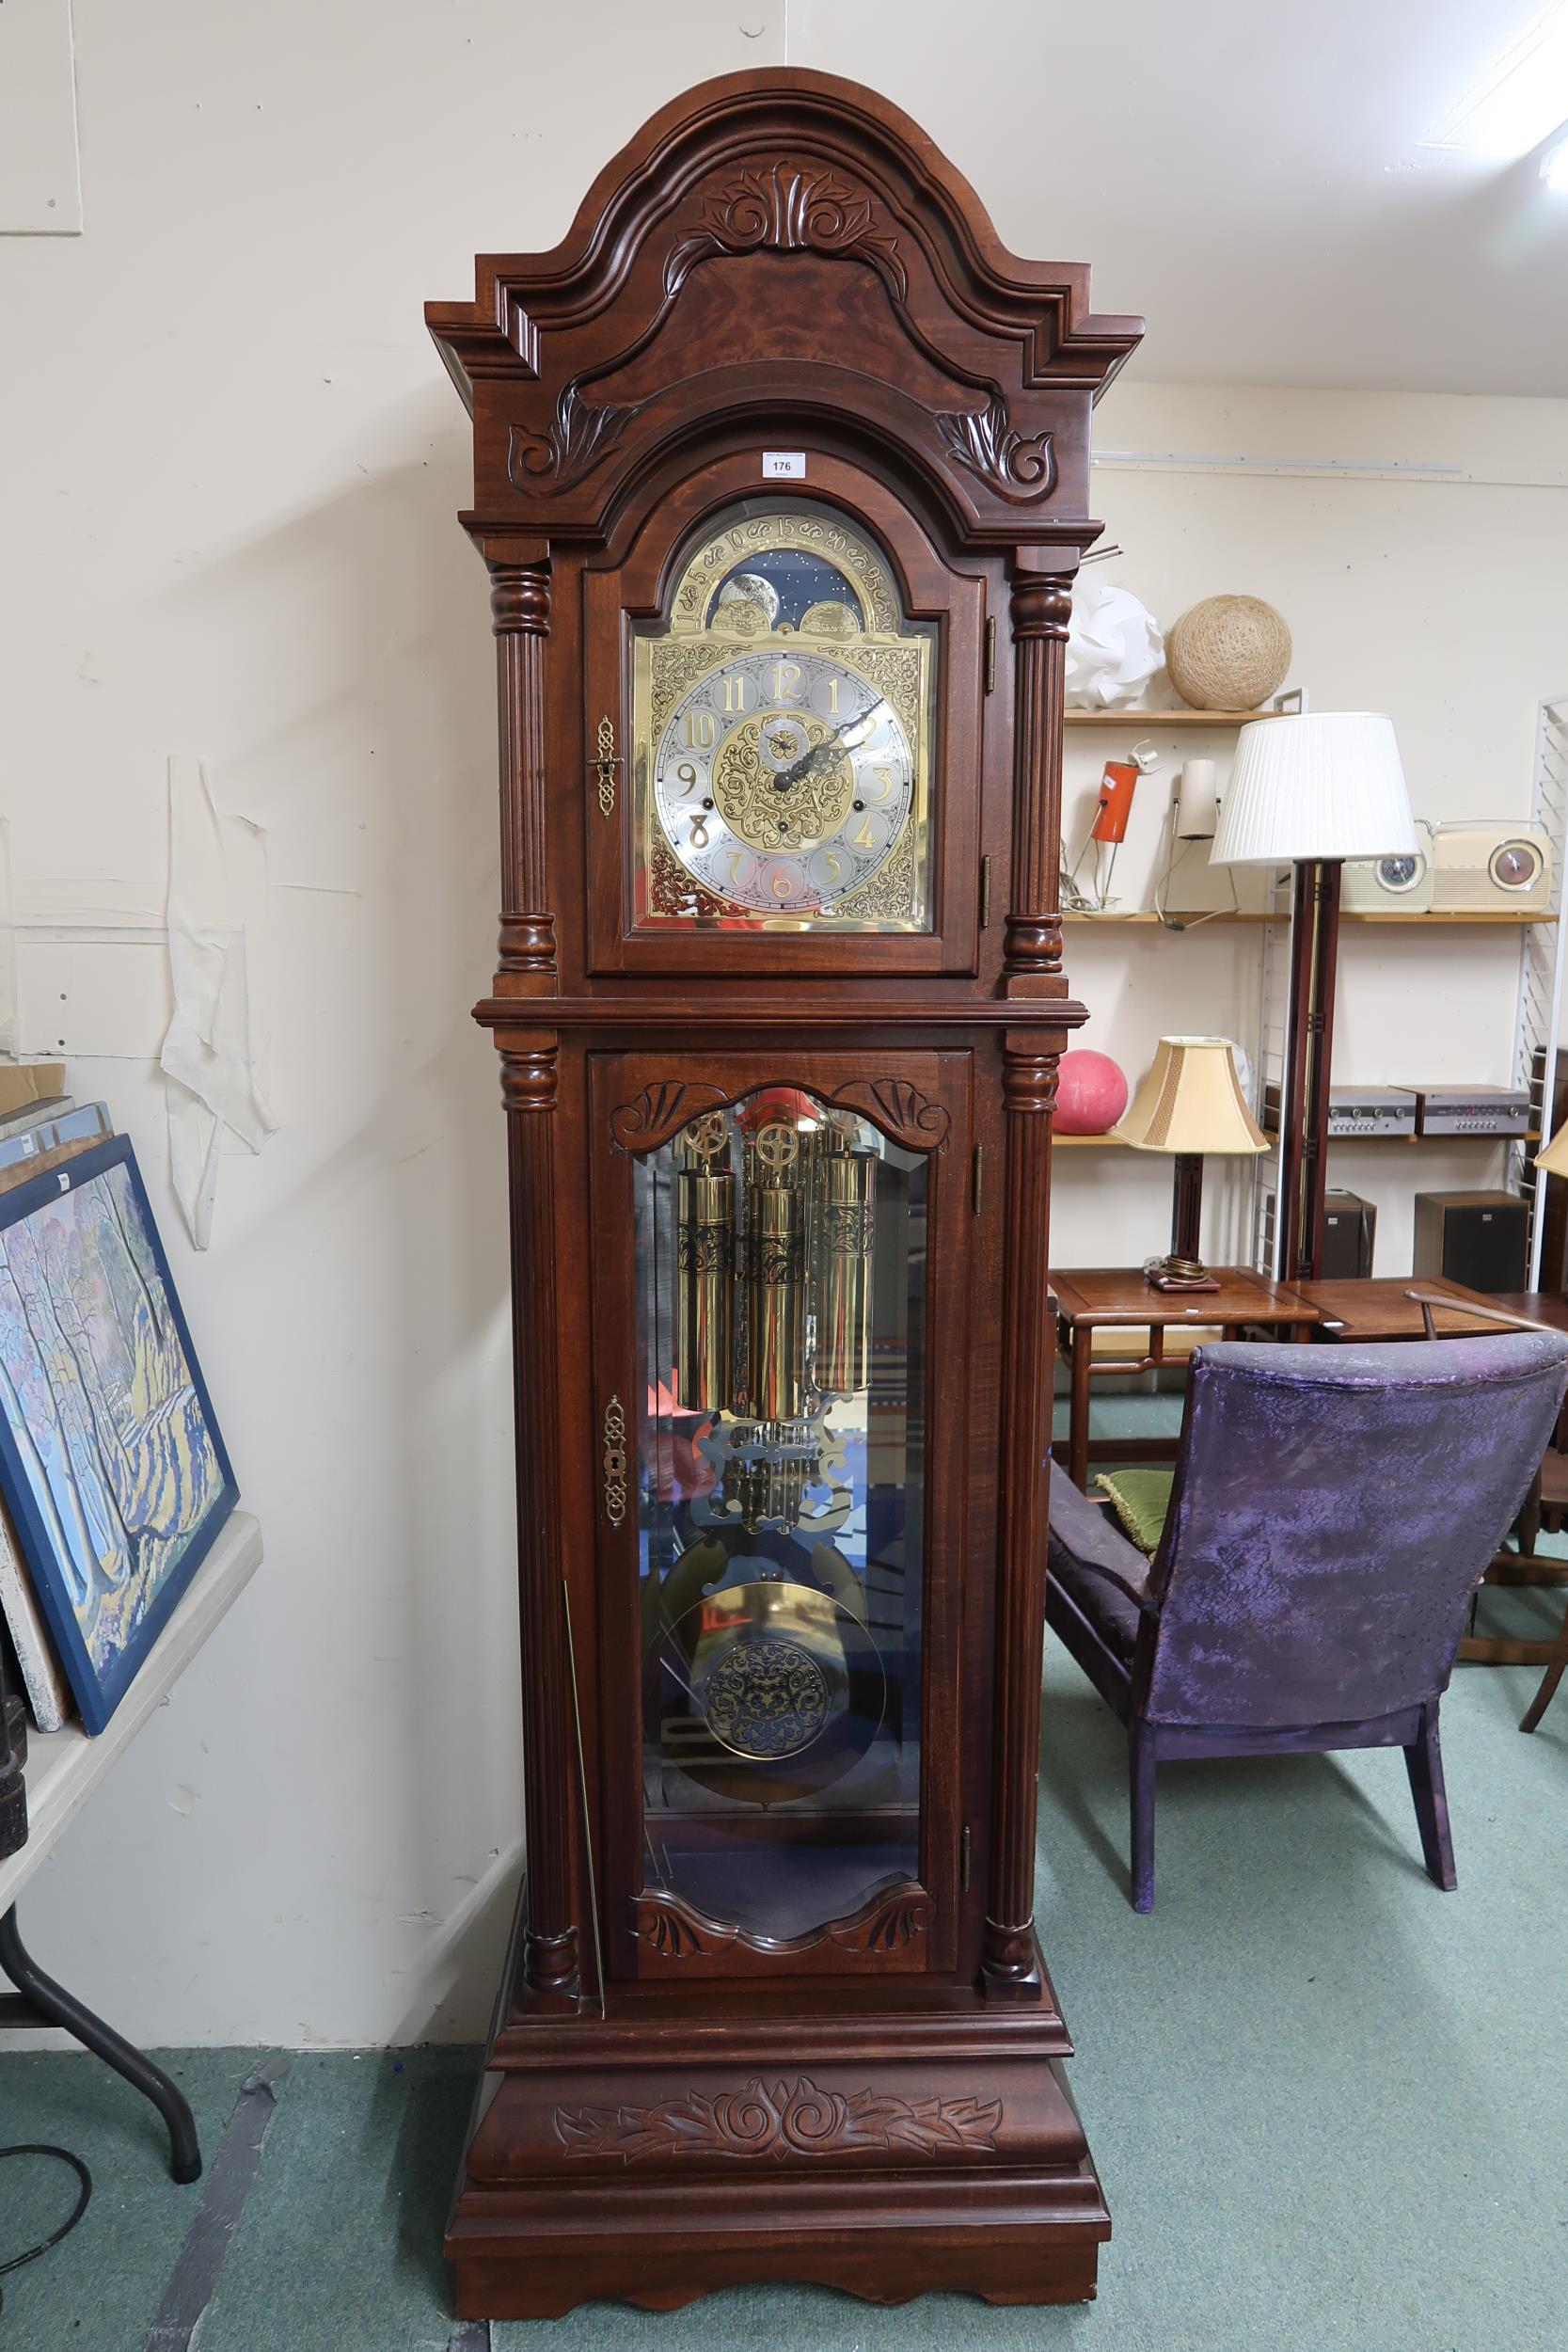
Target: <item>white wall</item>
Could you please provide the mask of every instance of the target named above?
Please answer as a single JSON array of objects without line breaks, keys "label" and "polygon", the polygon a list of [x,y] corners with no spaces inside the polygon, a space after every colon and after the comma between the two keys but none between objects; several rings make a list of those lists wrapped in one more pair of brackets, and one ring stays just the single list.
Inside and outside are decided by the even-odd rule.
[{"label": "white wall", "polygon": [[[86,235],[0,242],[0,301],[10,354],[0,386],[12,488],[0,587],[0,786],[11,826],[24,1049],[64,1052],[78,1093],[104,1092],[136,1141],[267,1564],[230,1620],[34,1883],[23,1917],[40,1958],[150,2042],[368,2042],[480,2031],[515,1881],[517,1797],[501,1130],[493,1051],[466,1016],[488,978],[497,895],[490,652],[483,571],[451,518],[467,495],[467,422],[422,330],[421,301],[468,290],[473,250],[553,242],[594,169],[649,110],[691,81],[783,54],[777,12],[697,5],[520,8],[510,0],[391,11],[364,0],[280,0],[265,10],[76,0]],[[1166,617],[1216,587],[1254,589],[1288,612],[1314,699],[1393,709],[1423,807],[1458,814],[1524,805],[1532,702],[1567,676],[1560,455],[1565,407],[1168,390],[1129,381],[1102,411],[1108,446],[1457,457],[1487,475],[1557,468],[1559,490],[1101,471],[1100,504],[1129,556],[1117,569]],[[267,1082],[281,1129],[259,1158],[225,1157],[212,1252],[187,1248],[168,1189],[156,1053],[167,1009],[163,920],[168,754],[204,755],[220,803],[267,832]],[[1135,1064],[1159,1027],[1226,1021],[1237,935],[1073,943],[1073,974],[1097,1013],[1091,1038]],[[1343,1067],[1367,1076],[1395,1025],[1446,1066],[1484,955],[1411,964],[1356,945]],[[1086,1153],[1062,1184],[1061,1256],[1116,1262],[1160,1244],[1166,1212],[1160,1171],[1117,1165],[1091,1193]],[[933,40],[921,88],[895,91],[942,138],[945,82],[994,70]],[[1509,990],[1495,974],[1472,1018],[1500,1076]],[[1006,221],[1017,243],[1050,250],[1048,190],[1037,224]],[[807,61],[839,64],[826,26]],[[1136,839],[1120,879],[1142,894]]]}]

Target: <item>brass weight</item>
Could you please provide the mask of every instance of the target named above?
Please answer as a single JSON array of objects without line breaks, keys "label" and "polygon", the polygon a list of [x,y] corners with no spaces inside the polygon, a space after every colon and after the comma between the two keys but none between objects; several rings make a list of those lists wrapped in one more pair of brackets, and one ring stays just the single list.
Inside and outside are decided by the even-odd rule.
[{"label": "brass weight", "polygon": [[686,1409],[718,1412],[729,1406],[732,1355],[732,1289],[735,1255],[735,1181],[729,1168],[684,1168],[678,1171],[677,1216],[678,1311],[676,1320],[676,1375],[680,1403]]},{"label": "brass weight", "polygon": [[804,1231],[802,1196],[794,1186],[754,1183],[749,1186],[748,1219],[750,1230],[750,1413],[755,1421],[793,1421],[800,1411],[802,1325],[804,1279]]},{"label": "brass weight", "polygon": [[872,1306],[871,1268],[877,1161],[866,1153],[834,1153],[825,1159],[822,1227],[822,1320],[818,1334],[817,1375],[822,1389],[830,1394],[851,1395],[870,1386]]}]

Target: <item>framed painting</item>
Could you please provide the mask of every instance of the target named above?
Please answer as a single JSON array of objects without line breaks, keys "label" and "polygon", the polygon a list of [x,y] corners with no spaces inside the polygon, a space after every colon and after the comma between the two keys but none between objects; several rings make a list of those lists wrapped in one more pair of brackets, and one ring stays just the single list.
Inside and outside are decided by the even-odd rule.
[{"label": "framed painting", "polygon": [[0,1196],[0,1486],[55,1645],[88,1733],[102,1731],[239,1497],[130,1142],[115,1136]]}]

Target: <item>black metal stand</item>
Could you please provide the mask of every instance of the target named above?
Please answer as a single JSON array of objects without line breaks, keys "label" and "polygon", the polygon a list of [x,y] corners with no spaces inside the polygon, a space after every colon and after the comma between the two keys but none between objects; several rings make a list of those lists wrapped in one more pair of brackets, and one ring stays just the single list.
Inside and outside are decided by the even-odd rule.
[{"label": "black metal stand", "polygon": [[175,2182],[187,2185],[200,2178],[202,2164],[194,2118],[186,2100],[170,2077],[36,1965],[21,1942],[14,1904],[0,1915],[0,1968],[17,1989],[14,1994],[0,1996],[0,2026],[55,2026],[62,2027],[120,2074],[155,2106],[166,2123],[170,2139],[170,2169]]}]

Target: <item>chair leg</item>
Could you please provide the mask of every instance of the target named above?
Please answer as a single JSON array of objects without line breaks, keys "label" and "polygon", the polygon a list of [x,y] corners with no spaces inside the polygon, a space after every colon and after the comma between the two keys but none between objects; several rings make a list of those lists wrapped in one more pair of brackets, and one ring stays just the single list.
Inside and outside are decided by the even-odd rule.
[{"label": "chair leg", "polygon": [[1438,1708],[1435,1702],[1423,1708],[1418,1739],[1403,1750],[1418,1820],[1424,1861],[1429,1876],[1443,1891],[1453,1891],[1457,1884],[1440,1747]]},{"label": "chair leg", "polygon": [[1555,1652],[1532,1701],[1521,1722],[1520,1730],[1526,1733],[1533,1733],[1555,1695],[1568,1663],[1568,1609],[1565,1609],[1562,1624],[1559,1633]]},{"label": "chair leg", "polygon": [[1156,1767],[1154,1739],[1148,1726],[1134,1721],[1129,1726],[1132,1902],[1136,1913],[1150,1914],[1154,1904],[1154,1852]]}]

